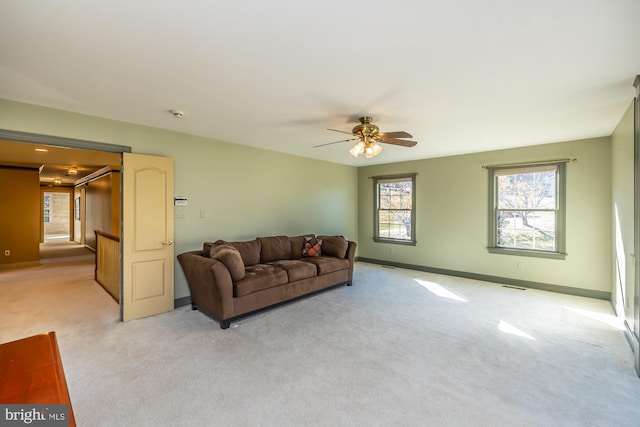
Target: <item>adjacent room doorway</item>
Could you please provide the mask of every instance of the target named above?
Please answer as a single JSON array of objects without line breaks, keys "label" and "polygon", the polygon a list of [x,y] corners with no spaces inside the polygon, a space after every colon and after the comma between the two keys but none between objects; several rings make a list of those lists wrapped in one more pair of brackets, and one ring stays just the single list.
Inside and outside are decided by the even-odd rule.
[{"label": "adjacent room doorway", "polygon": [[[120,306],[121,320],[128,320],[160,313],[174,309],[174,265],[175,261],[173,241],[174,237],[173,221],[173,158],[132,154],[131,147],[5,130],[0,129],[0,139],[25,143],[116,153],[125,158],[121,170],[123,178],[119,183],[120,188],[119,201],[121,207],[120,240]],[[72,204],[74,200],[69,201],[70,212],[74,211]],[[73,236],[73,225],[70,225],[69,236]],[[44,242],[44,229],[41,234]],[[51,210],[53,197],[49,205]]]}]

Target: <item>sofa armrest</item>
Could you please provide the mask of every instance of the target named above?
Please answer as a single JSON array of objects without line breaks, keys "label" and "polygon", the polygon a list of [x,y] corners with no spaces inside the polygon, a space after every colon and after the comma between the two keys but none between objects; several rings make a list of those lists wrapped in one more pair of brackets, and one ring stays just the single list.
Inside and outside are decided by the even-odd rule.
[{"label": "sofa armrest", "polygon": [[223,263],[213,259],[201,256],[201,251],[192,251],[178,255],[178,259],[187,280],[190,290],[192,303],[204,311],[208,311],[216,316],[221,320],[233,317],[234,310],[233,297],[233,285],[230,273]]},{"label": "sofa armrest", "polygon": [[350,262],[353,263],[355,258],[355,253],[357,245],[357,243],[353,241],[348,241],[348,247],[347,252],[345,256],[345,258],[349,259]]}]

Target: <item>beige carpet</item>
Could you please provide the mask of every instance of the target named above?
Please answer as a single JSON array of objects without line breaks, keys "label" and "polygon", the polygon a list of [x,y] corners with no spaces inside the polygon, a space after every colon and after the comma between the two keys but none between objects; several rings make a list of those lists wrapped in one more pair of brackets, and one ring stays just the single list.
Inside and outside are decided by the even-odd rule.
[{"label": "beige carpet", "polygon": [[95,257],[95,253],[83,245],[76,242],[66,240],[68,241],[50,241],[40,244],[39,250],[41,263],[45,263],[71,261],[80,260],[84,258],[91,258]]},{"label": "beige carpet", "polygon": [[57,332],[75,415],[79,426],[598,426],[637,426],[640,422],[640,381],[633,368],[632,354],[608,302],[541,291],[506,288],[496,284],[357,263],[353,287],[341,287],[237,322],[228,330],[220,330],[216,322],[185,306],[173,312],[126,323],[118,322],[118,306],[93,280],[93,267],[89,264],[55,263],[29,269],[0,272],[0,343],[51,330]]}]

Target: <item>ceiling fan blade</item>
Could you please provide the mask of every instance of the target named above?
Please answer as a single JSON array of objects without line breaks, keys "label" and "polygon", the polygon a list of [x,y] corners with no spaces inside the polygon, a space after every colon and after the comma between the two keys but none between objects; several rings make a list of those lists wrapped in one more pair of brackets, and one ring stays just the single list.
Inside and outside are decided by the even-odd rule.
[{"label": "ceiling fan blade", "polygon": [[348,139],[332,142],[313,146],[313,148],[316,148],[325,146],[339,143],[343,142],[347,142],[352,141],[359,140],[359,138],[350,138],[352,139]]},{"label": "ceiling fan blade", "polygon": [[378,136],[396,138],[410,138],[414,137],[410,134],[404,131],[398,131],[396,132],[384,132],[378,133]]},{"label": "ceiling fan blade", "polygon": [[412,147],[416,145],[418,143],[415,141],[398,139],[385,137],[381,138],[380,138],[378,134],[374,139],[378,142],[389,144],[402,146],[407,147]]},{"label": "ceiling fan blade", "polygon": [[352,135],[352,132],[350,132],[334,129],[327,129],[327,130],[343,133],[347,134]]}]

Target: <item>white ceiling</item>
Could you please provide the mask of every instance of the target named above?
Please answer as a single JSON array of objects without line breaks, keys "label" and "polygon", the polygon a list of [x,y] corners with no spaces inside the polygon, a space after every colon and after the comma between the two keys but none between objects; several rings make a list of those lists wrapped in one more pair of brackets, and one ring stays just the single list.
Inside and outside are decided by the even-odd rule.
[{"label": "white ceiling", "polygon": [[[350,165],[367,165],[610,135],[633,98],[633,78],[640,73],[640,0],[543,0],[526,2],[503,0],[413,1],[349,0],[299,1],[113,0],[108,1],[66,0],[53,1],[0,1],[0,98],[8,99],[177,131]],[[419,142],[413,149],[386,145],[382,154],[373,159],[355,158],[348,154],[350,142],[316,148],[312,146],[349,137],[326,128],[351,130],[360,115],[372,115],[382,132],[406,130]],[[179,120],[167,112],[172,109],[184,110],[185,116]]]}]

